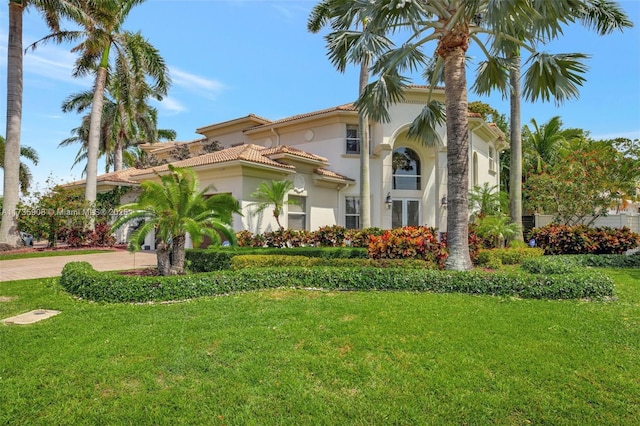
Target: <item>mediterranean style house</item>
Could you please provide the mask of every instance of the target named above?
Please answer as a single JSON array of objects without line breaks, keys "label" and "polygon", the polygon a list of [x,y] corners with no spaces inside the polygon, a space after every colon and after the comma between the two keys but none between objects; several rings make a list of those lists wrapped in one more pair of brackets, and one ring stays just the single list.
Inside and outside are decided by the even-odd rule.
[{"label": "mediterranean style house", "polygon": [[[177,146],[189,154],[182,156],[183,160],[171,162],[175,166],[192,168],[198,174],[201,186],[213,185],[212,193],[229,193],[240,201],[244,216],[235,216],[233,226],[236,231],[245,229],[257,233],[278,229],[269,209],[262,215],[254,214],[251,204],[254,200],[250,196],[262,181],[291,179],[294,188],[288,195],[289,199],[296,199],[300,205],[286,205],[280,222],[287,228],[313,230],[326,225],[339,225],[349,228],[360,228],[359,190],[360,146],[357,111],[352,103],[330,108],[297,115],[274,121],[251,114],[238,118],[201,127],[196,130],[204,138],[189,142],[166,142],[141,145],[145,151],[160,160],[172,161],[170,156]],[[409,126],[425,105],[429,88],[425,86],[412,86],[405,95],[405,100],[390,107],[390,123],[370,123],[370,154],[371,223],[374,227],[391,228],[409,225],[427,225],[443,231],[446,226],[447,200],[446,128],[437,129],[437,139],[430,147],[407,137]],[[499,152],[506,147],[504,135],[495,125],[487,123],[477,114],[469,113],[469,186],[488,184],[499,186]],[[164,165],[146,169],[128,169],[98,176],[98,191],[106,191],[116,186],[126,185],[134,188],[123,202],[132,201],[137,195],[136,189],[141,181],[154,179],[169,168]],[[211,141],[216,141],[222,150],[207,153],[204,147]],[[435,89],[432,95],[444,102],[444,89]],[[68,185],[84,185],[84,181]]]}]

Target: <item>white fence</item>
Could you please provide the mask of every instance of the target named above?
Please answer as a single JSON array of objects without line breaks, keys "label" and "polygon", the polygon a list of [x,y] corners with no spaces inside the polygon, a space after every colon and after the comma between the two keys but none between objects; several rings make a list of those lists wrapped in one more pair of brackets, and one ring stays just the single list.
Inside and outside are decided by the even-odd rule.
[{"label": "white fence", "polygon": [[[591,226],[594,227],[601,227],[620,228],[627,227],[633,232],[640,233],[640,214],[634,214],[621,214],[598,217]],[[541,215],[535,214],[535,227],[541,227],[553,222],[554,216],[552,215]],[[582,221],[587,224],[591,218],[589,217]]]}]

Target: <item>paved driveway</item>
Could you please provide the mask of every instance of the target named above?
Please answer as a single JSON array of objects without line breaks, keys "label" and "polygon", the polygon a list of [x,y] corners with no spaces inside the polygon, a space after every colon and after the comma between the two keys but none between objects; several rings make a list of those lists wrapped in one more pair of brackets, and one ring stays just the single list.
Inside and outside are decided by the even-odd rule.
[{"label": "paved driveway", "polygon": [[127,251],[117,251],[94,254],[47,257],[26,259],[6,260],[0,261],[0,282],[5,281],[51,277],[60,276],[64,265],[69,262],[82,261],[90,262],[95,269],[100,271],[115,270],[121,270],[152,267],[157,265],[155,252],[141,252],[131,253]]}]

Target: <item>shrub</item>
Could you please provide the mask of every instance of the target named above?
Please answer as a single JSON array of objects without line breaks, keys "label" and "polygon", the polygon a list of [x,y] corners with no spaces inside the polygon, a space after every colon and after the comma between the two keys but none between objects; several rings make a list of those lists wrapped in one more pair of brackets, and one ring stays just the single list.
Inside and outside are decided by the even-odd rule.
[{"label": "shrub", "polygon": [[284,287],[303,288],[321,288],[331,290],[378,290],[452,292],[535,298],[565,299],[572,298],[597,298],[613,295],[613,280],[596,272],[544,276],[516,272],[506,273],[486,273],[475,271],[458,272],[423,269],[403,269],[399,274],[397,268],[328,268],[324,267],[304,268],[297,267],[285,268],[254,268],[235,271],[222,271],[191,275],[156,277],[127,276],[112,272],[97,272],[86,262],[71,262],[64,266],[60,283],[67,291],[76,296],[90,300],[108,302],[138,302],[180,300],[232,292]]},{"label": "shrub", "polygon": [[369,256],[375,259],[421,259],[437,265],[442,269],[447,256],[446,245],[438,240],[435,229],[426,227],[419,226],[417,227],[405,227],[385,231],[380,237],[371,236],[368,251]]},{"label": "shrub", "polygon": [[345,245],[344,241],[348,231],[344,227],[337,225],[329,226],[322,227],[313,233],[313,241],[317,246],[330,247],[339,247]]},{"label": "shrub", "polygon": [[480,250],[478,256],[477,261],[477,265],[491,267],[490,264],[495,263],[497,264],[495,259],[499,260],[499,265],[511,265],[522,264],[525,259],[542,256],[544,253],[542,249],[536,248],[528,248],[525,247],[521,248],[493,249],[488,250],[484,249]]},{"label": "shrub", "polygon": [[584,225],[571,226],[551,224],[541,228],[534,228],[531,232],[530,237],[536,239],[536,245],[544,249],[545,254],[620,254],[626,251],[640,246],[640,235],[632,232],[627,228],[616,229],[610,228],[589,228]]},{"label": "shrub", "polygon": [[279,255],[270,255],[249,254],[234,256],[231,262],[232,269],[258,268],[273,267],[313,267],[317,266],[336,267],[369,267],[388,268],[392,267],[413,268],[434,268],[435,266],[424,261],[415,259],[380,259],[358,258],[334,258]]}]

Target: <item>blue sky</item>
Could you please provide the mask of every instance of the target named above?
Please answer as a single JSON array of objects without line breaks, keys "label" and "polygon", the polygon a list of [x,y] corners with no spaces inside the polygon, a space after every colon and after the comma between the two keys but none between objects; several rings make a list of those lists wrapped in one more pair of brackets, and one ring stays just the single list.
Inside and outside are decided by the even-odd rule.
[{"label": "blue sky", "polygon": [[[177,130],[178,140],[186,141],[198,138],[195,128],[253,113],[271,119],[275,119],[350,102],[357,98],[357,70],[353,69],[344,74],[336,72],[326,58],[323,36],[306,32],[306,23],[309,12],[317,2],[313,0],[149,0],[132,11],[125,29],[140,31],[160,51],[171,71],[173,84],[166,99],[158,105],[160,127]],[[545,47],[550,52],[580,52],[589,54],[587,81],[581,90],[581,98],[558,107],[553,103],[523,104],[522,124],[534,118],[541,123],[556,115],[561,115],[565,126],[586,129],[596,138],[624,137],[640,138],[640,0],[619,1],[636,26],[623,33],[600,37],[576,25],[565,30],[565,37]],[[71,77],[75,56],[67,45],[45,45],[25,55],[22,143],[37,149],[41,159],[40,164],[31,167],[35,180],[42,186],[48,176],[53,175],[56,182],[79,179],[84,165],[71,168],[77,147],[57,148],[59,144],[81,120],[77,115],[61,113],[61,104],[69,94],[92,87],[91,79],[78,80]],[[6,97],[6,56],[8,17],[6,6],[0,12],[0,134],[5,135]],[[47,34],[38,14],[31,10],[24,17],[24,46]],[[469,101],[481,100],[508,115],[508,103],[497,96],[482,99],[470,92]],[[474,67],[469,67],[468,80],[472,79]],[[418,77],[414,83],[423,84]]]}]

